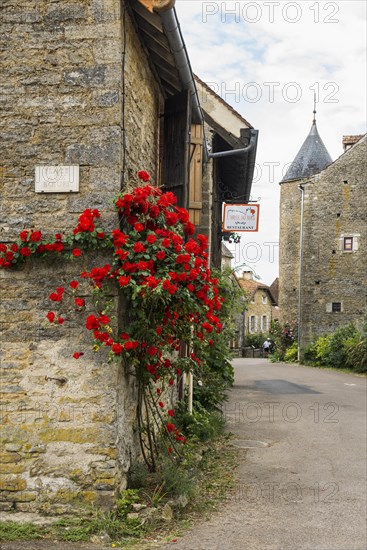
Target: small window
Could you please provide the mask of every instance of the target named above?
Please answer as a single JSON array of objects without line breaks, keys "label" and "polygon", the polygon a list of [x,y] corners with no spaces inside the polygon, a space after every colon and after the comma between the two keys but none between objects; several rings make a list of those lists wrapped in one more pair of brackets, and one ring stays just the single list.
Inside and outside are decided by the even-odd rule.
[{"label": "small window", "polygon": [[353,251],[353,237],[344,237],[343,240],[343,250],[346,251]]},{"label": "small window", "polygon": [[267,297],[266,295],[262,295],[262,304],[267,304]]},{"label": "small window", "polygon": [[332,305],[332,312],[341,312],[341,303],[339,302],[333,302]]},{"label": "small window", "polygon": [[254,333],[256,329],[256,317],[252,315],[249,319],[249,331],[250,333]]},{"label": "small window", "polygon": [[263,317],[262,315],[262,330],[263,332],[267,332],[268,328],[267,317],[265,314]]}]

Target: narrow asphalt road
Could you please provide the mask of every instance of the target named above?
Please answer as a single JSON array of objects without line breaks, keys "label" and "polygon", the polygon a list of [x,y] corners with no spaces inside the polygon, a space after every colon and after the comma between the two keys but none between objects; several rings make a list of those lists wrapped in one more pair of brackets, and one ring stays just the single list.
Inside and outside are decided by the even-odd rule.
[{"label": "narrow asphalt road", "polygon": [[243,445],[243,457],[237,472],[237,485],[234,494],[210,520],[198,525],[175,543],[166,544],[162,548],[184,550],[367,550],[366,515],[366,378],[337,372],[282,364],[271,364],[267,360],[237,359],[235,363],[235,384],[229,400],[224,409],[229,430],[235,434],[238,445]]}]

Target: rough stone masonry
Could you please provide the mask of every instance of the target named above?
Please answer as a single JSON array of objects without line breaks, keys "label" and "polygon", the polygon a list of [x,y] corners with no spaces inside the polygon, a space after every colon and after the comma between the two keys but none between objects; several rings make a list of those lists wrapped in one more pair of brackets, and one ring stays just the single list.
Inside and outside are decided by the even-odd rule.
[{"label": "rough stone masonry", "polygon": [[[0,90],[2,138],[1,151],[1,187],[0,242],[12,242],[23,228],[41,229],[46,236],[72,228],[79,214],[86,208],[98,208],[110,226],[117,223],[112,199],[119,192],[123,159],[123,131],[126,136],[126,171],[128,177],[140,169],[146,169],[156,176],[159,115],[162,97],[139,38],[127,12],[125,18],[126,44],[120,0],[86,0],[74,2],[66,0],[2,0],[0,8],[2,80]],[[90,504],[110,507],[118,490],[125,486],[127,471],[136,454],[134,427],[135,415],[134,385],[118,366],[106,363],[106,357],[89,351],[83,335],[82,323],[53,329],[44,317],[49,308],[48,293],[91,265],[92,257],[71,264],[61,260],[29,260],[22,269],[1,271],[1,403],[0,510],[37,511],[54,514],[62,513]],[[80,169],[79,193],[35,193],[35,169],[37,165],[78,165]],[[78,362],[72,358],[72,352],[82,347],[85,354]],[[123,92],[125,92],[125,121],[123,117]],[[122,68],[125,48],[125,74]]]}]

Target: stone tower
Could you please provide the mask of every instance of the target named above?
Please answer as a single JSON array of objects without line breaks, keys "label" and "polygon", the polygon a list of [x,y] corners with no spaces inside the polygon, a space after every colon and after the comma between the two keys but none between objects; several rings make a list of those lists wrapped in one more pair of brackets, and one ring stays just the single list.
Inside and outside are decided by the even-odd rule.
[{"label": "stone tower", "polygon": [[298,313],[298,292],[300,271],[299,270],[300,246],[301,212],[302,205],[300,184],[320,172],[332,163],[332,159],[325,146],[318,132],[314,115],[311,129],[303,144],[280,184],[281,188],[280,207],[280,243],[279,264],[280,268],[279,277],[279,303],[281,319],[283,322],[292,321],[297,321]]}]

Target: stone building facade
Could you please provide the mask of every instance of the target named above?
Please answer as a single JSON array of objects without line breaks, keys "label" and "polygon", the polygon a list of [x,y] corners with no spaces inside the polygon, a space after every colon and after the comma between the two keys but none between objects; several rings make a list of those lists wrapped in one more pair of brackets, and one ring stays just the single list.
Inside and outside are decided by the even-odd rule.
[{"label": "stone building facade", "polygon": [[[136,171],[142,169],[149,171],[153,180],[170,187],[169,142],[163,142],[169,129],[172,142],[186,145],[172,105],[187,102],[181,119],[189,120],[191,114],[186,74],[182,74],[169,38],[183,41],[179,30],[167,34],[163,17],[176,21],[172,0],[137,1],[103,0],[49,2],[45,0],[3,0],[0,7],[4,49],[0,102],[2,107],[1,180],[2,205],[0,217],[0,242],[12,243],[23,229],[41,229],[46,237],[70,230],[85,208],[98,208],[111,229],[119,224],[113,206],[113,199],[126,184],[134,184]],[[1,323],[0,510],[35,511],[57,514],[91,505],[111,507],[118,492],[126,486],[127,472],[137,456],[136,399],[134,382],[115,364],[107,364],[107,356],[88,351],[76,362],[70,355],[84,345],[83,321],[72,326],[66,322],[56,330],[44,318],[49,308],[48,293],[72,279],[74,273],[90,269],[97,259],[86,256],[73,262],[39,259],[27,261],[22,269],[1,270]],[[79,192],[35,193],[35,166],[47,167],[79,166]],[[152,34],[163,47],[165,59],[152,50],[162,51],[149,38]],[[147,8],[145,4],[164,9],[164,14]],[[120,316],[121,308],[116,298],[116,315]],[[106,261],[102,254],[97,260],[103,265]],[[187,166],[183,150],[181,166]]]},{"label": "stone building facade", "polygon": [[[175,193],[180,205],[190,209],[192,219],[200,212],[207,228],[211,226],[212,204],[208,188],[203,194],[204,200],[196,197],[204,170],[203,117],[192,73],[172,0],[89,0],[85,2],[34,0],[2,0],[0,14],[5,52],[0,90],[2,136],[0,169],[2,202],[0,217],[0,243],[12,243],[23,229],[41,229],[46,237],[73,229],[79,215],[87,208],[98,208],[110,228],[117,226],[118,220],[113,207],[113,198],[126,186],[136,184],[135,174],[140,168],[149,171],[154,181]],[[21,269],[0,270],[1,316],[0,509],[4,511],[38,512],[61,514],[88,505],[111,507],[119,491],[125,487],[129,468],[138,457],[135,383],[117,364],[107,364],[107,355],[93,353],[86,344],[82,321],[71,326],[67,322],[55,329],[44,319],[49,307],[48,293],[71,280],[75,271],[81,272],[94,266],[97,258],[86,255],[72,263],[57,259],[38,259],[27,261]],[[52,173],[57,175],[60,166],[77,166],[79,170],[79,192],[36,193],[36,167],[47,176],[49,167],[57,167]],[[81,347],[86,352],[77,362],[70,355]],[[205,176],[209,179],[215,168],[207,162]],[[121,303],[115,297],[116,317],[121,316]],[[192,163],[192,184],[187,168],[190,157]],[[97,260],[102,266],[107,261],[102,254]]]},{"label": "stone building facade", "polygon": [[246,341],[246,336],[252,334],[268,334],[272,321],[278,318],[278,308],[277,303],[271,291],[270,287],[258,281],[254,280],[252,271],[245,271],[241,278],[237,278],[240,286],[244,291],[246,302],[246,309],[244,313],[243,322],[244,327],[243,331],[245,343]]},{"label": "stone building facade", "polygon": [[[300,343],[303,348],[316,337],[329,333],[350,322],[362,323],[366,313],[367,272],[366,268],[367,240],[366,158],[366,136],[360,136],[336,161],[306,175],[295,170],[292,180],[285,178],[281,184],[280,221],[280,257],[279,302],[282,321],[300,321]],[[319,142],[314,145],[319,148]]]}]

